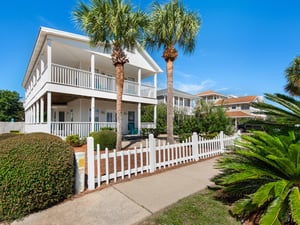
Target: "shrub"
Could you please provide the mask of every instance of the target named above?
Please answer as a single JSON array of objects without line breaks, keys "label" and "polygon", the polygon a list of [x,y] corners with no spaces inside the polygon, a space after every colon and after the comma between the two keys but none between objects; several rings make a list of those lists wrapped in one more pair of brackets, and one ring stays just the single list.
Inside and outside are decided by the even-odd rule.
[{"label": "shrub", "polygon": [[184,142],[190,138],[192,137],[192,133],[182,133],[180,134],[179,135],[179,141],[181,142],[185,141]]},{"label": "shrub", "polygon": [[107,130],[114,131],[114,128],[110,127],[103,127],[102,126],[101,131]]},{"label": "shrub", "polygon": [[66,142],[71,145],[71,146],[76,147],[82,146],[85,142],[85,140],[83,139],[81,140],[79,136],[80,135],[70,135],[66,137]]},{"label": "shrub", "polygon": [[100,145],[100,149],[103,150],[106,148],[110,149],[114,149],[116,146],[116,141],[117,137],[116,132],[109,130],[103,130],[99,132],[91,132],[90,135],[91,136],[94,138],[94,147],[96,150],[98,144]]},{"label": "shrub", "polygon": [[143,137],[147,137],[150,135],[148,134],[153,134],[155,138],[159,135],[159,130],[154,128],[142,128],[142,135]]},{"label": "shrub", "polygon": [[51,206],[67,198],[73,194],[74,180],[74,158],[72,148],[59,138],[48,134],[36,133],[32,133],[5,139],[0,142],[0,206],[0,221],[8,221],[20,218],[28,214]]},{"label": "shrub", "polygon": [[10,138],[21,135],[22,134],[10,133],[2,133],[4,134],[0,134],[0,141],[3,140],[8,139],[6,138]]},{"label": "shrub", "polygon": [[10,130],[10,133],[19,134],[21,132],[18,130]]}]

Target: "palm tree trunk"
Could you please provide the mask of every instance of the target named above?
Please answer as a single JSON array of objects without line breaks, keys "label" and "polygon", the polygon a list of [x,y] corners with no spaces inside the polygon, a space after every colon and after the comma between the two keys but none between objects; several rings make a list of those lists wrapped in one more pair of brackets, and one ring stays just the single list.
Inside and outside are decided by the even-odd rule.
[{"label": "palm tree trunk", "polygon": [[173,144],[174,143],[173,128],[174,113],[173,106],[173,61],[170,59],[168,59],[166,64],[167,78],[167,141],[168,143]]},{"label": "palm tree trunk", "polygon": [[116,150],[118,151],[122,149],[122,96],[123,92],[124,76],[124,65],[122,64],[117,64],[115,65],[116,73],[116,79],[117,97],[116,105],[117,119],[117,135]]}]

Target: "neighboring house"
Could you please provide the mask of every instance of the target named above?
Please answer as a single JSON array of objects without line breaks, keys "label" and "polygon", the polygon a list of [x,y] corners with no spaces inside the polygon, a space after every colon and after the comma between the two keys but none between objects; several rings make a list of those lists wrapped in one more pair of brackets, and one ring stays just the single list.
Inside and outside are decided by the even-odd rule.
[{"label": "neighboring house", "polygon": [[[173,89],[173,108],[176,110],[184,112],[187,115],[192,115],[195,103],[195,101],[199,98],[195,95],[194,95],[175,89]],[[158,103],[162,103],[166,104],[167,102],[167,89],[157,90],[157,95]]]},{"label": "neighboring house", "polygon": [[226,115],[231,118],[235,119],[235,124],[237,128],[238,119],[243,118],[265,118],[261,116],[254,113],[258,111],[259,110],[251,106],[251,103],[256,102],[262,102],[264,101],[262,96],[244,96],[242,97],[235,97],[224,99],[217,100],[215,103],[216,106],[221,106],[225,108],[226,110]]},{"label": "neighboring house", "polygon": [[[90,132],[99,130],[103,127],[111,127],[116,128],[116,98],[115,69],[111,60],[111,51],[106,50],[102,47],[91,47],[88,37],[58,30],[41,27],[26,71],[22,85],[26,89],[24,106],[25,110],[25,132],[45,132],[64,137],[75,133],[82,137],[87,136]],[[140,133],[142,126],[155,127],[156,113],[154,113],[154,124],[141,124],[141,108],[142,104],[153,105],[156,109],[157,101],[156,96],[157,74],[163,72],[160,68],[144,49],[140,48],[126,52],[130,62],[125,65],[125,76],[123,96],[122,120],[123,134]],[[153,85],[143,84],[142,80],[147,77],[153,77]]]},{"label": "neighboring house", "polygon": [[206,102],[213,102],[213,103],[217,101],[218,100],[227,99],[227,97],[226,96],[216,92],[209,90],[208,91],[202,92],[197,94],[198,97]]}]

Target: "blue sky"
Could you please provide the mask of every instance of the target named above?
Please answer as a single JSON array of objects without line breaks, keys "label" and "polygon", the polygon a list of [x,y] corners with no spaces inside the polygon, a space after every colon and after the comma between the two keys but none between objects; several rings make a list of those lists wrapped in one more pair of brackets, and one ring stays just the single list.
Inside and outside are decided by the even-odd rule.
[{"label": "blue sky", "polygon": [[[179,50],[179,55],[174,64],[174,88],[194,94],[210,89],[226,95],[232,94],[240,96],[249,95],[262,95],[266,93],[284,93],[284,86],[286,82],[284,75],[284,71],[296,56],[300,55],[300,1],[294,0],[183,0],[185,6],[191,10],[199,12],[202,19],[201,29],[198,35],[196,48],[194,53],[190,55],[184,55]],[[61,1],[57,0],[30,1],[3,1],[1,5],[2,11],[0,15],[1,38],[0,47],[0,88],[19,92],[20,96],[24,98],[24,90],[21,85],[38,32],[40,26],[44,26],[75,33],[82,33],[75,27],[71,14],[78,0]],[[150,52],[151,55],[165,72],[165,63],[161,56],[162,52]],[[158,88],[166,88],[166,73],[158,75]],[[132,0],[132,4],[139,4],[143,8],[147,8],[151,2],[150,0]],[[167,2],[162,0],[159,3]]]}]

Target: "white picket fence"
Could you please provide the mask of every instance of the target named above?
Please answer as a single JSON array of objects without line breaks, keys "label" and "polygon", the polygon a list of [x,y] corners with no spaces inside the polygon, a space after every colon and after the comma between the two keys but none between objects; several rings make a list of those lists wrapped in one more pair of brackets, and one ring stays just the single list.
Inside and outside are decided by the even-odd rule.
[{"label": "white picket fence", "polygon": [[152,134],[149,135],[149,139],[146,140],[146,148],[141,145],[138,149],[136,146],[133,150],[109,151],[106,147],[105,151],[100,152],[100,148],[99,144],[95,153],[94,149],[94,141],[92,137],[87,137],[87,151],[88,173],[88,189],[91,190],[95,189],[96,185],[99,186],[103,183],[109,184],[111,181],[115,182],[119,179],[131,178],[131,176],[136,176],[139,174],[148,173],[152,173],[156,170],[194,161],[211,157],[221,154],[234,145],[234,140],[240,135],[227,136],[221,131],[219,135],[212,139],[205,139],[194,133],[190,139],[185,142],[171,145],[154,138]]}]

